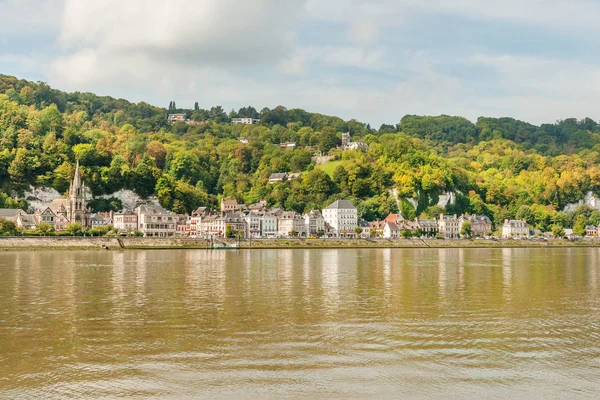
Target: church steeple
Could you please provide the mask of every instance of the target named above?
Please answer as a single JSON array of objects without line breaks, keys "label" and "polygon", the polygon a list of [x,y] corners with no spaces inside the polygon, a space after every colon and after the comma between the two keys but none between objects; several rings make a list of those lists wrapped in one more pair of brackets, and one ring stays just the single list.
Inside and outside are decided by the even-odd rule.
[{"label": "church steeple", "polygon": [[68,218],[70,222],[76,222],[81,223],[84,228],[88,226],[89,222],[89,215],[87,215],[87,202],[85,190],[85,185],[82,181],[79,162],[77,159],[75,173],[70,186],[69,195],[69,203]]},{"label": "church steeple", "polygon": [[77,160],[76,164],[76,168],[73,181],[73,187],[75,188],[79,188],[81,185],[81,180],[79,164],[79,160]]}]

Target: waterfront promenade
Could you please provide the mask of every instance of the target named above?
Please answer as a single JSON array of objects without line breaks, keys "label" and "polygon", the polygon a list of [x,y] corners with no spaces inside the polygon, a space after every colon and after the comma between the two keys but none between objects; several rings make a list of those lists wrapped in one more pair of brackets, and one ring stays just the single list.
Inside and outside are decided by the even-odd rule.
[{"label": "waterfront promenade", "polygon": [[[525,247],[529,248],[548,247],[594,247],[600,245],[600,241],[537,240],[491,240],[475,239],[471,240],[407,239],[308,239],[288,238],[286,239],[222,239],[213,239],[213,244],[222,245],[230,245],[239,244],[239,249],[251,249],[330,248],[490,248]],[[210,247],[210,239],[172,238],[114,237],[90,237],[77,236],[73,237],[0,237],[0,251],[13,250],[40,250],[49,249],[80,250],[84,249],[95,250],[157,249],[205,249]]]}]

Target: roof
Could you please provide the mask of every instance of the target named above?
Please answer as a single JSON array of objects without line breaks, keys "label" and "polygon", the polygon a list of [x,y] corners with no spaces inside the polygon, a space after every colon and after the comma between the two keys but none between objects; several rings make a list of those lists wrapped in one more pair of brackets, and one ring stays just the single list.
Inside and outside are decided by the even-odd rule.
[{"label": "roof", "polygon": [[392,222],[396,223],[399,221],[403,221],[404,219],[402,215],[403,214],[394,214],[390,213],[385,219],[386,222]]},{"label": "roof", "polygon": [[45,206],[49,208],[54,212],[59,211],[60,211],[63,207],[66,212],[66,206],[68,203],[68,199],[58,199],[54,200],[50,203]]},{"label": "roof", "polygon": [[285,211],[287,212],[283,212],[280,217],[282,219],[293,219],[298,218],[301,216],[294,211]]},{"label": "roof", "polygon": [[138,208],[140,214],[173,214],[171,213],[165,209],[159,206],[141,205]]},{"label": "roof", "polygon": [[397,224],[392,222],[386,222],[386,227],[389,227],[390,230],[399,230],[399,228]]},{"label": "roof", "polygon": [[491,220],[485,215],[462,215],[460,219],[468,221],[475,223],[484,223],[491,224]]},{"label": "roof", "polygon": [[241,222],[245,222],[245,220],[244,216],[240,213],[228,213],[223,217],[226,222],[233,222],[237,223]]},{"label": "roof", "polygon": [[223,205],[224,204],[231,205],[237,205],[238,203],[236,199],[226,199],[222,200]]},{"label": "roof", "polygon": [[138,215],[133,211],[128,209],[124,209],[114,213],[114,215]]},{"label": "roof", "polygon": [[527,227],[528,225],[526,221],[518,220],[509,220],[504,222],[505,227],[507,224],[511,226],[512,227]]},{"label": "roof", "polygon": [[317,210],[311,210],[309,213],[305,214],[305,217],[314,218],[322,218],[322,214],[321,211]]},{"label": "roof", "polygon": [[0,209],[0,218],[15,218],[19,213],[23,213],[25,212],[21,209]]},{"label": "roof", "polygon": [[456,214],[452,215],[443,215],[443,220],[450,221],[457,221],[458,219],[456,215]]},{"label": "roof", "polygon": [[37,222],[35,218],[35,215],[27,214],[21,214],[20,219],[22,224],[24,225],[37,226]]},{"label": "roof", "polygon": [[356,210],[356,208],[350,201],[346,200],[338,200],[333,203],[324,209],[349,209]]},{"label": "roof", "polygon": [[385,221],[372,221],[370,225],[371,229],[376,229],[374,230],[382,229],[385,225]]},{"label": "roof", "polygon": [[269,178],[270,180],[281,179],[287,178],[287,173],[272,173]]},{"label": "roof", "polygon": [[370,228],[370,223],[364,220],[359,220],[358,222],[358,226],[360,226],[362,228]]}]

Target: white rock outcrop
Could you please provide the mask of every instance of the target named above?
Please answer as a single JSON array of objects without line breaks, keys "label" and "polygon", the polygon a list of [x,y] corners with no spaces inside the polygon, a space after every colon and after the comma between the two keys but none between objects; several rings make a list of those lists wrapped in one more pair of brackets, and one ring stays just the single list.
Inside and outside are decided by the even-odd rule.
[{"label": "white rock outcrop", "polygon": [[[53,188],[43,187],[36,188],[32,187],[24,193],[23,199],[27,200],[30,210],[42,209],[47,204],[55,200],[63,198],[63,196]],[[114,193],[105,195],[97,196],[97,198],[103,198],[107,199],[112,197],[117,198],[122,202],[124,208],[132,210],[136,208],[139,205],[144,204],[152,206],[159,206],[158,199],[155,197],[151,197],[147,199],[143,199],[133,191],[124,189]],[[88,193],[88,198],[92,198],[91,193]]]},{"label": "white rock outcrop", "polygon": [[573,203],[566,206],[564,209],[565,212],[570,212],[574,211],[578,207],[584,205],[595,209],[600,210],[600,200],[594,193],[590,191],[590,192],[586,193],[585,197],[577,203]]}]

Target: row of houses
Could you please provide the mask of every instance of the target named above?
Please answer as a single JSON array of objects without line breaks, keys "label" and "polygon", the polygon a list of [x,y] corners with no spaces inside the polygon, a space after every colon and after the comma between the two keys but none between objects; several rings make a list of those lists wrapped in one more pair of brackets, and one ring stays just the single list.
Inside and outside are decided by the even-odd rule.
[{"label": "row of houses", "polygon": [[[112,226],[115,231],[126,234],[133,234],[138,232],[147,237],[166,237],[173,236],[178,233],[185,234],[185,227],[188,216],[184,215],[177,215],[157,206],[142,205],[131,211],[126,210],[118,212],[97,213],[91,214],[86,219],[86,223],[81,225],[83,229],[94,228],[105,226]],[[0,209],[0,217],[14,222],[16,226],[24,230],[35,230],[43,223],[47,224],[57,232],[65,231],[71,222],[63,212],[48,206],[41,210],[35,210],[33,214],[29,214],[21,209]]]},{"label": "row of houses", "polygon": [[187,235],[197,237],[236,235],[241,237],[264,238],[299,236],[354,237],[377,237],[389,239],[400,238],[405,230],[418,236],[431,237],[441,237],[452,239],[461,237],[460,233],[465,222],[471,223],[471,236],[485,236],[492,232],[492,222],[487,216],[465,215],[440,215],[439,219],[404,219],[401,214],[390,214],[384,221],[369,221],[359,220],[357,209],[349,200],[338,200],[322,210],[314,210],[309,213],[302,214],[277,208],[269,209],[264,201],[250,206],[239,204],[235,199],[222,200],[220,215],[204,207],[196,210],[188,220],[185,231]]},{"label": "row of houses", "polygon": [[471,223],[471,236],[475,236],[479,237],[489,235],[492,231],[492,221],[486,216],[469,215],[467,214],[461,216],[440,214],[439,219],[424,219],[420,218],[406,219],[400,214],[390,214],[385,220],[372,222],[368,228],[370,236],[381,237],[388,239],[399,238],[406,232],[423,237],[440,237],[448,239],[455,239],[460,238],[463,227],[466,222]]}]

